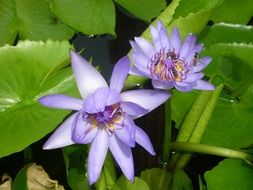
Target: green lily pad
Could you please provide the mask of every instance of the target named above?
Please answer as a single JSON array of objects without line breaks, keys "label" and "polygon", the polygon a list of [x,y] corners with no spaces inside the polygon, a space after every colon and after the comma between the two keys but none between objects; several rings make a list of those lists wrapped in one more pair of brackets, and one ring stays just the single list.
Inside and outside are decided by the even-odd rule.
[{"label": "green lily pad", "polygon": [[40,139],[57,127],[69,111],[64,110],[50,109],[39,104],[37,100],[43,95],[56,93],[77,94],[75,82],[70,68],[62,69],[69,60],[69,51],[70,45],[67,41],[59,42],[48,41],[44,43],[42,42],[35,42],[25,41],[20,43],[16,46],[5,46],[0,49],[0,128],[1,137],[0,142],[1,149],[0,152],[0,158],[15,152],[20,151],[32,143]]},{"label": "green lily pad", "polygon": [[135,16],[144,20],[148,22],[152,21],[150,20],[158,16],[161,11],[166,7],[166,1],[164,0],[155,0],[157,1],[151,0],[143,0],[133,1],[117,0],[113,0],[117,3]]},{"label": "green lily pad", "polygon": [[131,183],[126,177],[122,175],[118,180],[114,187],[113,186],[112,190],[141,190],[139,189],[144,190],[151,190],[147,183],[143,180],[137,177],[135,177],[134,182],[135,183]]},{"label": "green lily pad", "polygon": [[115,25],[115,10],[112,0],[70,0],[72,1],[66,0],[49,0],[51,10],[61,21],[67,24],[76,30],[88,35],[101,34],[107,33],[110,34],[115,35],[114,29]]},{"label": "green lily pad", "polygon": [[253,186],[253,167],[249,165],[244,161],[239,159],[235,159],[229,158],[230,159],[226,159],[219,163],[219,165],[215,167],[211,170],[206,172],[205,174],[205,178],[207,183],[207,189],[210,190],[224,189],[229,190],[251,190]]}]

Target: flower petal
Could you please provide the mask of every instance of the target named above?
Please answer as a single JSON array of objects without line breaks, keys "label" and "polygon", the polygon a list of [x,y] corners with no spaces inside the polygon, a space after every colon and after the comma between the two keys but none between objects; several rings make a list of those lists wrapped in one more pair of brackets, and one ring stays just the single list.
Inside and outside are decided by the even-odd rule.
[{"label": "flower petal", "polygon": [[48,107],[64,109],[76,110],[80,110],[82,108],[83,100],[81,99],[76,98],[64,95],[58,94],[52,94],[54,95],[49,95],[41,97],[38,101],[43,105]]},{"label": "flower petal", "polygon": [[133,159],[132,155],[131,148],[129,147],[113,135],[109,137],[109,148],[116,161],[120,167],[125,176],[131,181],[133,182],[134,180],[134,172]]},{"label": "flower petal", "polygon": [[121,96],[123,101],[127,101],[135,103],[144,108],[150,111],[151,111],[162,104],[163,103],[171,96],[169,92],[165,91],[155,90],[133,90],[129,91],[121,93]]},{"label": "flower petal", "polygon": [[83,98],[85,98],[89,93],[93,93],[96,89],[102,87],[106,87],[108,86],[106,82],[100,73],[90,64],[82,57],[80,55],[73,51],[70,52],[72,68],[74,73],[79,91]]},{"label": "flower petal", "polygon": [[119,93],[120,92],[118,92],[115,90],[111,89],[109,92],[108,96],[107,97],[106,106],[112,105],[117,103],[121,102],[121,97]]},{"label": "flower petal", "polygon": [[83,120],[81,112],[79,112],[72,125],[72,134],[71,138],[73,142],[80,144],[86,144],[92,142],[96,135],[98,130],[97,129],[96,127],[91,124],[87,121]]},{"label": "flower petal", "polygon": [[110,88],[113,89],[117,90],[119,92],[121,91],[124,85],[125,80],[128,74],[130,67],[130,61],[128,57],[126,56],[125,56],[118,61],[114,67],[111,78],[110,84]]},{"label": "flower petal", "polygon": [[180,50],[180,55],[181,59],[185,59],[189,53],[189,52],[191,49],[194,44],[195,46],[196,36],[191,34],[187,36]]},{"label": "flower petal", "polygon": [[185,78],[184,82],[191,83],[195,82],[196,81],[201,79],[202,77],[203,79],[204,74],[202,73],[195,73],[193,74],[188,74],[186,80]]},{"label": "flower petal", "polygon": [[134,38],[137,45],[141,48],[143,52],[147,57],[148,59],[152,59],[150,58],[155,54],[155,50],[151,44],[145,39],[140,37],[136,37]]},{"label": "flower petal", "polygon": [[115,125],[119,125],[121,127],[117,127],[114,131],[115,135],[124,143],[128,145],[130,147],[134,147],[135,145],[135,126],[134,122],[131,118],[126,116],[122,123],[115,124]]},{"label": "flower petal", "polygon": [[72,115],[59,126],[50,137],[43,146],[43,149],[54,149],[58,148],[63,147],[74,144],[74,143],[71,138],[72,128],[72,124],[74,120],[77,116],[78,113],[76,113]]},{"label": "flower petal", "polygon": [[139,46],[135,43],[135,41],[130,40],[129,42],[132,48],[133,48],[133,52],[141,53],[142,52],[143,53]]},{"label": "flower petal", "polygon": [[108,148],[108,135],[105,130],[99,130],[97,135],[93,142],[92,143],[89,151],[88,160],[88,172],[89,184],[91,185],[95,182],[96,182],[100,175],[101,170],[105,159]]},{"label": "flower petal", "polygon": [[145,109],[137,104],[132,102],[121,102],[121,107],[123,112],[126,113],[128,114],[126,115],[134,116],[138,116],[145,115],[145,114],[149,112],[147,111],[149,110]]},{"label": "flower petal", "polygon": [[180,91],[184,92],[188,92],[192,90],[192,88],[191,84],[184,82],[176,82],[175,84],[175,88]]},{"label": "flower petal", "polygon": [[151,25],[150,28],[150,32],[152,37],[152,41],[156,50],[157,51],[161,51],[159,50],[163,47],[161,45],[159,32],[156,28]]},{"label": "flower petal", "polygon": [[155,151],[154,150],[151,142],[148,136],[140,127],[136,126],[135,129],[136,130],[135,133],[135,139],[137,143],[145,149],[152,155],[156,155]]},{"label": "flower petal", "polygon": [[197,72],[201,71],[211,62],[212,58],[210,57],[202,57],[204,58],[200,58],[197,63],[196,66],[194,66],[191,72]]},{"label": "flower petal", "polygon": [[172,49],[174,50],[176,54],[178,54],[181,47],[181,40],[180,33],[178,29],[178,28],[175,27],[172,32],[170,40],[171,44],[171,49]]},{"label": "flower petal", "polygon": [[157,26],[160,36],[160,40],[162,48],[166,48],[168,51],[170,48],[170,43],[168,34],[167,30],[164,25],[163,25],[161,21],[158,21]]},{"label": "flower petal", "polygon": [[165,90],[169,90],[174,87],[173,84],[173,82],[167,82],[167,83],[159,81],[160,80],[152,80],[152,84],[154,88],[159,89]]},{"label": "flower petal", "polygon": [[130,66],[129,74],[131,75],[142,76],[146,76],[145,73],[141,72],[138,68],[134,66]]},{"label": "flower petal", "polygon": [[144,76],[150,76],[150,70],[148,68],[149,61],[146,57],[139,53],[133,53],[131,54],[134,62],[135,67],[143,73],[146,75]]},{"label": "flower petal", "polygon": [[202,90],[215,90],[215,87],[211,84],[208,82],[202,80],[198,80],[198,82],[197,80],[193,87],[193,89]]}]

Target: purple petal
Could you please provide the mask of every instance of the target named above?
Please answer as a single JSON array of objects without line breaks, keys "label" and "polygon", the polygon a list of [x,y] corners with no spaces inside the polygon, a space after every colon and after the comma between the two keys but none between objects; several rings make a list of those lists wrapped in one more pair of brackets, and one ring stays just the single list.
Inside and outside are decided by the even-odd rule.
[{"label": "purple petal", "polygon": [[174,49],[175,53],[178,54],[181,47],[181,40],[180,33],[178,29],[178,28],[175,27],[172,32],[170,40],[171,44],[171,49]]},{"label": "purple petal", "polygon": [[72,125],[72,138],[71,136],[73,142],[80,144],[86,144],[92,142],[96,135],[98,130],[97,131],[97,127],[92,125],[92,124],[87,121],[86,121],[81,117],[83,117],[81,112],[79,112]]},{"label": "purple petal", "polygon": [[193,45],[194,44],[195,46],[195,43],[192,42],[196,41],[196,36],[195,36],[191,34],[187,36],[184,43],[183,44],[180,50],[180,57],[183,59],[185,59],[189,53],[189,52],[191,49]]},{"label": "purple petal", "polygon": [[134,147],[135,145],[135,125],[133,121],[130,117],[125,117],[124,121],[123,119],[123,124],[122,122],[115,125],[119,125],[121,127],[117,127],[114,131],[115,135],[124,143],[131,147]]},{"label": "purple petal", "polygon": [[99,130],[96,137],[92,143],[89,151],[88,160],[88,172],[89,184],[91,185],[95,182],[96,182],[99,176],[105,159],[108,147],[108,134],[103,130]]},{"label": "purple petal", "polygon": [[142,53],[144,52],[140,49],[140,47],[133,41],[131,40],[129,41],[132,48],[133,48],[133,52]]},{"label": "purple petal", "polygon": [[132,90],[130,91],[129,91],[121,93],[121,96],[123,101],[127,101],[135,103],[144,108],[150,111],[151,111],[162,104],[163,103],[167,100],[168,100],[170,96],[171,96],[169,92],[165,91],[155,90]]},{"label": "purple petal", "polygon": [[144,76],[150,76],[150,70],[148,69],[148,65],[150,61],[146,57],[139,53],[132,53],[132,57],[134,62],[135,67],[143,73],[146,75]]},{"label": "purple petal", "polygon": [[109,87],[108,86],[106,82],[100,73],[90,64],[82,57],[80,55],[73,51],[70,52],[72,68],[74,73],[79,91],[83,98],[85,98],[89,93],[93,93],[97,88],[105,87]]},{"label": "purple petal", "polygon": [[157,26],[160,36],[160,40],[161,44],[162,47],[167,49],[168,50],[170,49],[170,45],[169,38],[167,30],[163,24],[161,23],[163,22],[158,21]]},{"label": "purple petal", "polygon": [[133,159],[132,155],[131,148],[129,147],[118,139],[113,135],[109,137],[109,148],[116,161],[120,167],[125,176],[131,181],[133,182],[134,180],[134,172]]},{"label": "purple petal", "polygon": [[148,41],[143,38],[139,37],[136,37],[134,38],[137,45],[141,48],[143,52],[147,57],[148,58],[150,59],[155,53],[155,49],[153,47]]},{"label": "purple petal", "polygon": [[175,84],[175,88],[180,91],[185,92],[187,92],[192,91],[192,87],[191,84],[184,82],[176,82]]},{"label": "purple petal", "polygon": [[150,32],[152,37],[152,41],[156,50],[156,51],[160,51],[161,47],[162,48],[160,40],[160,36],[158,30],[154,27],[151,25],[150,28]]},{"label": "purple petal", "polygon": [[141,76],[145,76],[145,74],[141,72],[138,68],[134,66],[130,66],[129,74],[132,75]]},{"label": "purple petal", "polygon": [[193,88],[199,90],[215,90],[215,87],[211,84],[208,82],[202,80],[198,80],[194,85]]},{"label": "purple petal", "polygon": [[191,83],[195,82],[196,81],[201,79],[202,77],[203,79],[204,74],[202,73],[195,73],[193,74],[188,74],[186,80],[185,78],[184,82]]},{"label": "purple petal", "polygon": [[49,95],[41,97],[38,101],[43,105],[48,107],[64,109],[76,110],[80,110],[82,108],[83,100],[81,99],[76,98],[64,95],[58,94],[52,94],[54,95]]},{"label": "purple petal", "polygon": [[43,149],[54,149],[67,146],[73,144],[75,144],[74,143],[71,138],[72,130],[72,124],[75,118],[77,117],[77,113],[76,113],[72,115],[59,126],[54,132],[43,146]]},{"label": "purple petal", "polygon": [[152,155],[156,155],[151,142],[148,136],[142,129],[137,126],[135,128],[136,132],[135,130],[135,139],[137,143],[145,149]]},{"label": "purple petal", "polygon": [[107,98],[106,105],[107,106],[115,104],[121,102],[121,97],[118,91],[111,89],[113,90],[110,90]]},{"label": "purple petal", "polygon": [[192,72],[197,72],[201,71],[211,62],[212,58],[210,57],[202,57],[204,58],[200,58],[196,65],[196,67],[195,65],[191,71]]},{"label": "purple petal", "polygon": [[160,80],[152,80],[152,84],[154,88],[159,89],[165,90],[169,90],[174,87],[173,82],[167,82],[167,83],[159,81]]},{"label": "purple petal", "polygon": [[94,113],[99,112],[105,111],[104,110],[106,105],[106,102],[110,92],[110,89],[106,87],[107,88],[100,88],[95,91],[94,95],[93,104],[92,106],[95,108]]},{"label": "purple petal", "polygon": [[128,74],[130,67],[130,61],[128,57],[126,56],[125,56],[118,61],[114,67],[111,78],[110,84],[110,88],[113,89],[117,90],[119,92],[121,91],[124,85],[125,80]]},{"label": "purple petal", "polygon": [[141,116],[146,114],[147,112],[148,114],[148,110],[143,108],[137,104],[136,104],[132,102],[121,102],[121,107],[123,112],[126,113],[131,116]]}]

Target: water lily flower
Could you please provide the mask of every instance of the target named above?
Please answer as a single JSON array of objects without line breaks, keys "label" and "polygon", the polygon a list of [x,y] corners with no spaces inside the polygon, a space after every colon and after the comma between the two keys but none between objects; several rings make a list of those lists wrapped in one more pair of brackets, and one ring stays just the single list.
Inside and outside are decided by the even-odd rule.
[{"label": "water lily flower", "polygon": [[136,36],[134,41],[130,41],[133,51],[132,55],[134,66],[130,68],[130,74],[144,76],[151,79],[154,88],[167,90],[174,87],[180,91],[190,91],[194,89],[203,90],[214,90],[214,86],[202,79],[204,75],[201,71],[211,62],[211,57],[206,57],[200,58],[199,55],[203,47],[203,44],[196,44],[196,36],[192,34],[188,35],[182,44],[179,29],[174,28],[170,37],[169,36],[167,31],[161,21],[158,21],[156,29],[154,26],[150,26],[150,31],[152,39],[152,44],[143,38]]},{"label": "water lily flower", "polygon": [[130,181],[134,181],[134,169],[131,148],[135,146],[135,142],[145,148],[151,155],[155,155],[150,139],[142,129],[135,125],[133,119],[137,118],[147,113],[163,103],[170,97],[169,93],[163,91],[145,90],[136,90],[121,92],[127,75],[129,71],[130,61],[128,57],[124,57],[118,61],[114,68],[109,87],[105,80],[97,70],[83,58],[72,50],[70,53],[72,67],[76,80],[79,91],[83,99],[68,96],[59,94],[48,95],[40,98],[39,101],[43,105],[54,108],[76,110],[77,112],[72,115],[61,124],[47,141],[43,147],[45,149],[53,149],[66,146],[73,144],[86,144],[91,143],[88,158],[88,173],[89,183],[92,184],[97,180],[100,174],[107,151],[109,149],[124,174]]}]

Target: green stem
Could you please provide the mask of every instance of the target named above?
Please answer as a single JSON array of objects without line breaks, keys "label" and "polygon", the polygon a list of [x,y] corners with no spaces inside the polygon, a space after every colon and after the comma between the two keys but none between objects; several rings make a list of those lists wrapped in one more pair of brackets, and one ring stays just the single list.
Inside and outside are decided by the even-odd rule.
[{"label": "green stem", "polygon": [[240,151],[235,150],[227,148],[219,147],[210,145],[194,143],[188,143],[176,142],[172,142],[171,145],[171,149],[175,151],[193,152],[200,153],[215,155],[225,157],[235,158],[239,158],[244,160],[247,162],[253,162],[253,155]]},{"label": "green stem", "polygon": [[171,102],[169,99],[165,104],[165,122],[164,135],[163,152],[162,160],[163,160],[164,167],[165,169],[169,160],[170,151],[171,135]]}]

